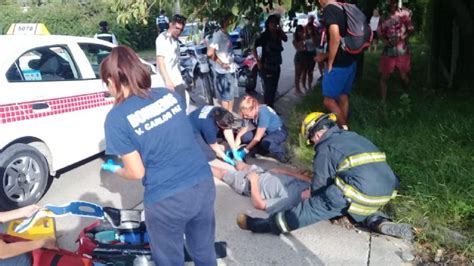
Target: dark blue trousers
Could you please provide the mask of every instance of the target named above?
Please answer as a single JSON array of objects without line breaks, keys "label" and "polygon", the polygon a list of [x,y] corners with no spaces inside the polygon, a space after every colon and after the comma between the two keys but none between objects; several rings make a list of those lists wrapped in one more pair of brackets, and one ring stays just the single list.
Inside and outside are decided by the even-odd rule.
[{"label": "dark blue trousers", "polygon": [[209,178],[188,189],[186,189],[174,195],[155,203],[145,204],[145,221],[150,240],[152,255],[155,265],[166,266],[184,265],[185,258],[184,253],[184,244],[185,244],[195,265],[200,266],[217,265],[214,243],[215,239],[215,223],[214,204],[216,191],[214,182],[211,175]]},{"label": "dark blue trousers", "polygon": [[[258,152],[264,155],[269,153],[273,155],[279,159],[283,158],[286,154],[286,147],[285,142],[288,136],[287,130],[284,127],[279,130],[271,132],[266,131],[265,135],[261,140],[257,146]],[[250,143],[256,132],[256,128],[255,130],[249,131],[244,134],[241,139],[242,143],[246,144]]]},{"label": "dark blue trousers", "polygon": [[386,215],[380,212],[377,212],[368,216],[355,215],[346,212],[350,205],[350,203],[344,196],[341,190],[334,184],[322,187],[317,192],[313,191],[311,197],[284,213],[285,220],[290,230],[295,230],[299,228],[325,220],[326,220],[344,215],[350,215],[354,221],[361,223],[370,229],[370,220],[371,220],[377,217],[381,217],[386,218]]}]

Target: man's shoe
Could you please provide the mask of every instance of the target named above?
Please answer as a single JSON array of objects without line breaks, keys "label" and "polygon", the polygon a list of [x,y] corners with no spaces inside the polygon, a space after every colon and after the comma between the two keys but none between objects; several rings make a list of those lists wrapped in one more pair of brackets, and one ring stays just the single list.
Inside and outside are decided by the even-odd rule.
[{"label": "man's shoe", "polygon": [[248,216],[247,215],[243,213],[239,213],[237,217],[237,225],[238,225],[240,229],[245,230],[250,230],[247,227],[247,220]]},{"label": "man's shoe", "polygon": [[247,215],[243,213],[239,213],[237,217],[237,225],[243,230],[249,230],[255,233],[270,233],[271,229],[270,224],[268,219],[260,218],[254,218]]},{"label": "man's shoe", "polygon": [[407,240],[411,240],[414,238],[412,226],[408,224],[402,223],[401,224],[388,221],[383,221],[385,222],[380,223],[378,227],[380,233],[400,238]]}]

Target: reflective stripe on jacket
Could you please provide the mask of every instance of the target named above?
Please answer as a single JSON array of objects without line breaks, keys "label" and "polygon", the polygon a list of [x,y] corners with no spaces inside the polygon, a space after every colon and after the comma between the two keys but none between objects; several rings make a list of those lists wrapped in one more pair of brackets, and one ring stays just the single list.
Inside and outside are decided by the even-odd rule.
[{"label": "reflective stripe on jacket", "polygon": [[[345,183],[342,178],[336,175],[335,182],[336,186],[341,189],[344,195],[350,202],[350,206],[348,210],[349,213],[353,213],[359,215],[367,216],[376,212],[383,206],[389,202],[392,198],[396,197],[397,192],[395,189],[391,195],[381,196],[370,196],[361,192],[352,186]],[[337,169],[337,173],[356,167],[367,164],[382,162],[385,162],[386,158],[385,154],[382,152],[370,152],[368,153],[362,153],[350,156],[343,160]]]}]

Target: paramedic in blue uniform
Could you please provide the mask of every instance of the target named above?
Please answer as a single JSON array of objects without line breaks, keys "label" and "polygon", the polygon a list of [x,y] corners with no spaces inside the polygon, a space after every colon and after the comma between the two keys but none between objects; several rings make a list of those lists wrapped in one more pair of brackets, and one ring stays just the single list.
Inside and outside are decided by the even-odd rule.
[{"label": "paramedic in blue uniform", "polygon": [[[241,161],[243,160],[235,144],[234,136],[232,126],[234,122],[234,117],[232,113],[221,107],[206,105],[205,106],[198,108],[189,114],[189,117],[195,133],[197,142],[200,144],[209,161],[215,160],[216,156],[235,167],[235,163],[234,159]],[[224,136],[231,150],[231,154],[227,154],[219,145],[217,142],[217,136]]]},{"label": "paramedic in blue uniform", "polygon": [[407,239],[413,238],[411,225],[393,223],[383,214],[378,211],[395,196],[399,183],[398,179],[386,161],[385,154],[367,139],[353,132],[343,130],[336,126],[336,118],[334,114],[326,114],[318,112],[313,112],[306,117],[302,124],[301,133],[314,145],[315,153],[313,164],[314,173],[311,190],[311,197],[289,210],[275,214],[266,219],[253,218],[243,214],[238,214],[237,221],[240,228],[262,233],[271,232],[276,234],[285,233],[321,221],[345,215],[349,216],[355,221],[377,232]]},{"label": "paramedic in blue uniform", "polygon": [[186,114],[183,99],[177,94],[165,88],[151,88],[151,78],[148,70],[133,50],[125,46],[119,46],[112,49],[111,54],[105,58],[100,67],[101,80],[107,85],[109,91],[115,98],[115,104],[108,114],[105,122],[106,154],[120,156],[124,166],[103,166],[103,169],[108,170],[127,179],[141,180],[145,188],[144,197],[145,222],[149,235],[153,260],[156,265],[184,265],[184,240],[195,265],[216,265],[216,256],[214,248],[215,226],[214,204],[215,198],[215,187],[211,171],[204,154],[195,140],[190,122]]},{"label": "paramedic in blue uniform", "polygon": [[[283,124],[281,119],[275,111],[270,107],[266,105],[258,103],[257,99],[251,96],[245,96],[240,103],[239,110],[241,116],[244,120],[244,124],[241,130],[237,134],[235,143],[238,147],[242,143],[247,144],[243,150],[244,152],[244,156],[249,153],[253,154],[257,153],[273,157],[282,162],[286,162],[287,160],[286,140],[288,136],[288,132]],[[256,127],[256,129],[252,129],[252,127]]]}]

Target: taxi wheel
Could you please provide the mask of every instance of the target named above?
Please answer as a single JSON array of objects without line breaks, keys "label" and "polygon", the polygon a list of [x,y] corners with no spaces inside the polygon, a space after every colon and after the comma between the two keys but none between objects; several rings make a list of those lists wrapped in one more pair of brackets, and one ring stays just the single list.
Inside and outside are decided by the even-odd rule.
[{"label": "taxi wheel", "polygon": [[0,154],[0,176],[2,184],[0,191],[0,208],[4,210],[9,210],[36,203],[42,197],[46,190],[49,178],[48,165],[45,158],[37,149],[25,144],[14,144]]}]

